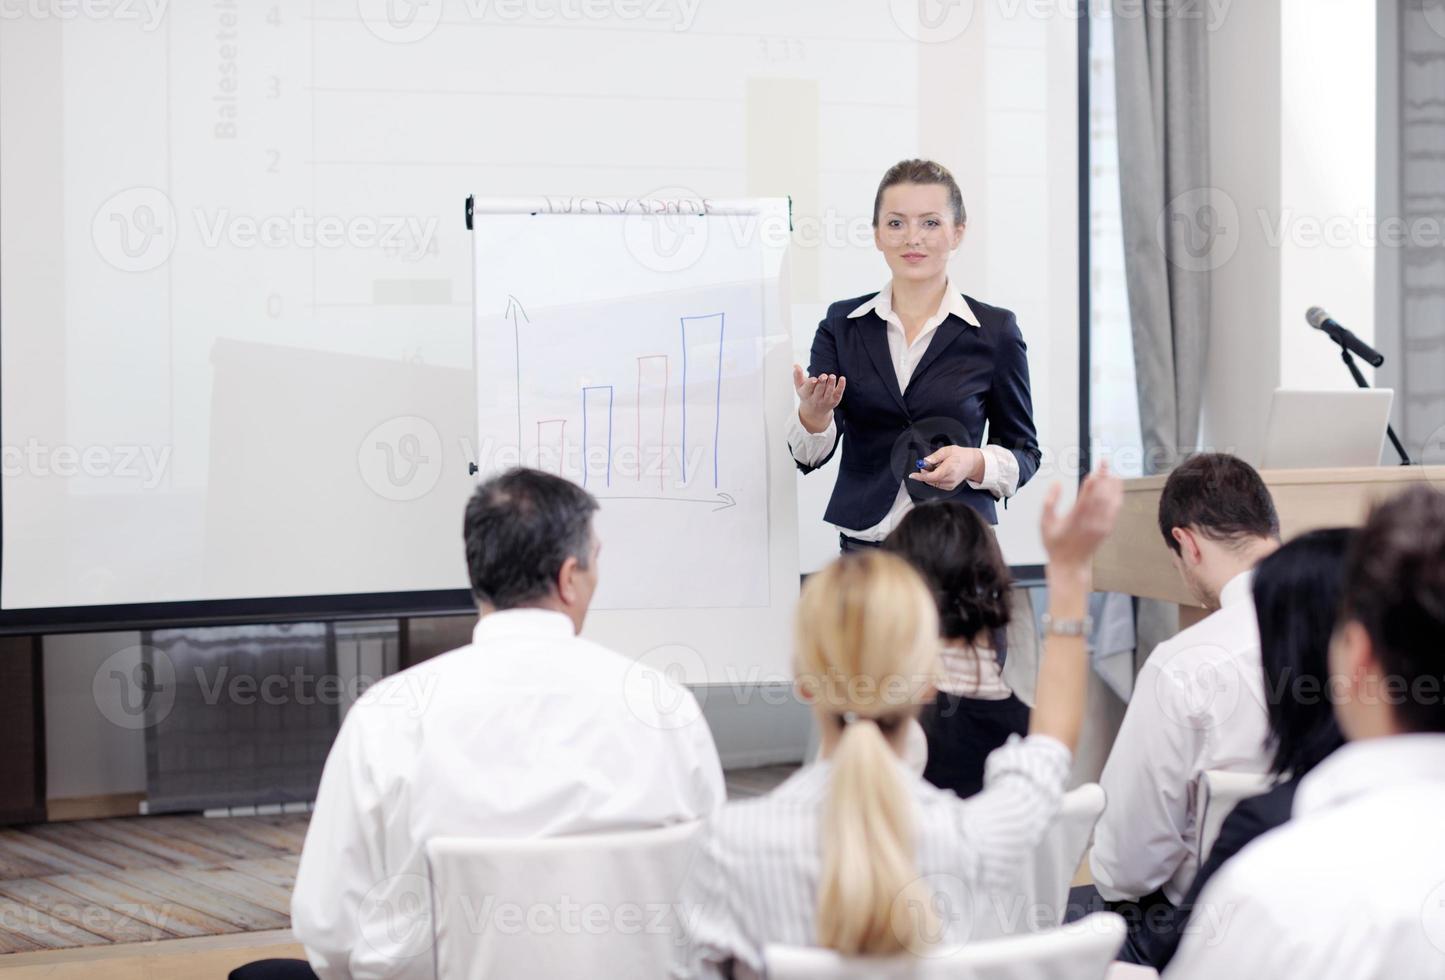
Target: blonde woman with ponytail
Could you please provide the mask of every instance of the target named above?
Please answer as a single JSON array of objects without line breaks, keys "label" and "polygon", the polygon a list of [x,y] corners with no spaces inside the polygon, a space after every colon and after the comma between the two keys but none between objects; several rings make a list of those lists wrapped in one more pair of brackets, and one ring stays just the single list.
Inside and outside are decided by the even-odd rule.
[{"label": "blonde woman with ponytail", "polygon": [[854,957],[922,953],[968,941],[979,910],[1011,908],[1004,894],[1059,808],[1082,718],[1087,665],[1084,639],[1074,634],[1084,619],[1092,554],[1113,527],[1122,498],[1122,484],[1103,468],[1086,479],[1069,514],[1057,514],[1059,487],[1051,489],[1042,520],[1053,627],[1047,634],[1028,738],[1015,738],[989,756],[983,791],[967,800],[932,786],[906,767],[901,758],[906,732],[938,676],[938,617],[933,595],[908,562],[879,550],[847,554],[807,580],[800,599],[795,630],[795,686],[811,706],[820,732],[820,757],[763,798],[730,804],[715,818],[689,881],[683,912],[690,943],[676,976],[761,976],[764,944],[817,945]]}]

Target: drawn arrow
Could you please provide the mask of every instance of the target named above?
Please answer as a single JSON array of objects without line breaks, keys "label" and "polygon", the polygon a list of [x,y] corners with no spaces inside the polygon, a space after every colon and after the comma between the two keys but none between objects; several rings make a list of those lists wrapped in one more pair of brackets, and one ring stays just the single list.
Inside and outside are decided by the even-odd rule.
[{"label": "drawn arrow", "polygon": [[670,502],[713,504],[719,505],[712,508],[714,512],[720,511],[736,506],[736,501],[733,496],[725,492],[718,492],[715,497],[707,498],[689,498],[658,496],[600,495],[595,496],[600,500],[650,500]]}]

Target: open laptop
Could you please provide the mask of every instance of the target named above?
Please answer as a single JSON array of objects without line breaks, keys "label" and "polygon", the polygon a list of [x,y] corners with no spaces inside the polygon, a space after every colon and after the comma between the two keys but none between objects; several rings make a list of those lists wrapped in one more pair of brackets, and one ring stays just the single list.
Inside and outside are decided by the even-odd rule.
[{"label": "open laptop", "polygon": [[1266,431],[1260,469],[1283,469],[1341,467],[1367,467],[1380,465],[1394,392],[1390,389],[1354,389],[1323,391],[1281,389],[1274,390]]}]

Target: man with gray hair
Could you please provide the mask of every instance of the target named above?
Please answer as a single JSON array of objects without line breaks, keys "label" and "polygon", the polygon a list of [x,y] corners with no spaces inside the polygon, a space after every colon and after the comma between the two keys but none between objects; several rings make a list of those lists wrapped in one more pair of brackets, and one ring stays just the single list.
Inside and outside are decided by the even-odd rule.
[{"label": "man with gray hair", "polygon": [[[424,844],[435,836],[544,837],[647,828],[704,818],[721,806],[725,796],[720,764],[708,726],[689,691],[578,635],[598,582],[600,545],[591,525],[598,504],[586,491],[566,480],[536,470],[514,469],[480,485],[465,508],[464,537],[472,591],[482,612],[471,643],[378,682],[347,715],[326,763],[300,863],[292,903],[293,929],[320,978],[430,978],[433,966],[428,923],[397,923],[398,912],[429,907]],[[310,976],[301,961],[268,961],[245,968],[247,977]]]}]

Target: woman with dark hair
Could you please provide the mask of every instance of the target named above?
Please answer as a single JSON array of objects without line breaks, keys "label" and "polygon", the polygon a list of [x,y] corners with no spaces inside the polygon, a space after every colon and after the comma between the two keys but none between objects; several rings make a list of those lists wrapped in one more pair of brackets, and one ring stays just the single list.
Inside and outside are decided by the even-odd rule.
[{"label": "woman with dark hair", "polygon": [[916,502],[944,497],[960,500],[979,512],[989,524],[997,522],[995,502],[1010,497],[1034,475],[1041,459],[1032,412],[1026,345],[1014,313],[963,294],[947,268],[965,233],[966,217],[961,191],[949,170],[934,161],[913,159],[896,163],[881,177],[873,208],[874,240],[891,276],[880,290],[831,304],[814,337],[808,369],[794,364],[793,381],[800,404],[787,420],[787,442],[800,471],[807,473],[824,465],[842,445],[842,459],[824,519],[838,529],[843,552],[878,546]]},{"label": "woman with dark hair", "polygon": [[1209,878],[1227,861],[1257,837],[1288,821],[1299,780],[1344,743],[1328,695],[1328,649],[1343,595],[1347,551],[1357,531],[1339,528],[1309,532],[1292,540],[1261,561],[1253,578],[1253,592],[1259,628],[1267,712],[1274,751],[1271,771],[1279,780],[1269,792],[1240,802],[1225,820],[1207,859],[1171,919],[1160,928],[1134,930],[1121,958],[1152,965],[1161,972],[1172,958],[1188,924],[1191,911]]},{"label": "woman with dark hair", "polygon": [[974,509],[959,501],[937,500],[912,509],[884,542],[884,548],[905,557],[923,577],[937,604],[940,627],[940,669],[935,700],[921,711],[920,721],[927,739],[928,755],[923,777],[934,785],[967,798],[982,789],[985,759],[1013,734],[1023,735],[1028,731],[1029,709],[1013,693],[1002,678],[1005,629],[1009,621],[1011,580],[994,533]]}]

